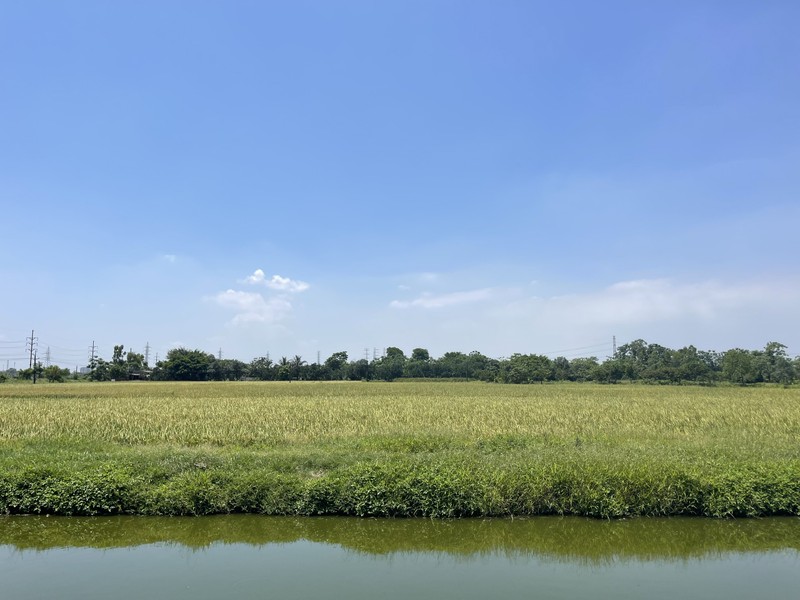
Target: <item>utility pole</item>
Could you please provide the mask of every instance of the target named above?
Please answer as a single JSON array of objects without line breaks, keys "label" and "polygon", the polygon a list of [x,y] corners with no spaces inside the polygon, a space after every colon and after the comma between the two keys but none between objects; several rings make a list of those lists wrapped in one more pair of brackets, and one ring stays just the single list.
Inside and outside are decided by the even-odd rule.
[{"label": "utility pole", "polygon": [[612,335],[612,358],[616,357],[617,351],[616,337]]},{"label": "utility pole", "polygon": [[365,359],[368,363],[369,361],[369,348],[365,348]]},{"label": "utility pole", "polygon": [[33,367],[34,360],[34,356],[36,349],[35,347],[39,338],[34,337],[34,330],[32,329],[30,338],[26,338],[26,350],[29,350],[29,368]]},{"label": "utility pole", "polygon": [[49,368],[51,359],[50,347],[48,346],[46,350],[45,357],[45,366]]},{"label": "utility pole", "polygon": [[146,342],[145,351],[145,365],[149,366],[149,362],[150,348],[149,342],[150,341]]},{"label": "utility pole", "polygon": [[218,360],[222,360],[222,348],[220,347],[218,351]]},{"label": "utility pole", "polygon": [[33,384],[37,383],[36,382],[36,375],[37,367],[36,369],[37,359],[37,353],[35,350],[33,360],[33,375],[32,373],[33,380]]},{"label": "utility pole", "polygon": [[320,352],[318,349],[317,354],[317,365],[320,365]]}]

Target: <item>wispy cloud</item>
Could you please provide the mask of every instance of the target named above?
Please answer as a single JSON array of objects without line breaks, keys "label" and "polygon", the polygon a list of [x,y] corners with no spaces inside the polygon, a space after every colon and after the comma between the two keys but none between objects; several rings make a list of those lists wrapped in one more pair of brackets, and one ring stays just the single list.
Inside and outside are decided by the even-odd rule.
[{"label": "wispy cloud", "polygon": [[273,323],[282,319],[292,310],[292,305],[287,299],[281,296],[266,299],[261,293],[240,291],[229,289],[213,297],[213,301],[220,306],[237,311],[232,321],[233,324],[255,323]]},{"label": "wispy cloud", "polygon": [[490,299],[493,295],[491,287],[476,290],[456,292],[441,294],[424,294],[415,299],[406,301],[395,300],[390,303],[390,307],[400,309],[414,308],[433,309],[478,302]]},{"label": "wispy cloud", "polygon": [[274,290],[293,293],[302,292],[310,288],[309,284],[303,281],[295,280],[276,274],[268,279],[262,269],[256,269],[253,274],[245,278],[242,282],[253,285],[264,285]]},{"label": "wispy cloud", "polygon": [[725,284],[717,281],[708,281],[696,283],[678,283],[665,279],[653,279],[618,282],[602,290],[592,293],[553,297],[535,302],[540,310],[557,317],[566,317],[583,322],[615,324],[620,323],[639,323],[692,318],[713,319],[727,313],[753,307],[763,308],[797,301],[800,291],[796,288],[756,283]]},{"label": "wispy cloud", "polygon": [[612,334],[621,342],[639,338],[675,347],[691,344],[704,348],[724,349],[735,346],[758,348],[771,339],[791,346],[798,335],[794,315],[800,302],[800,279],[732,281],[713,280],[689,281],[666,279],[645,279],[621,281],[602,287],[565,294],[534,294],[525,281],[514,287],[492,287],[440,294],[427,293],[391,302],[387,317],[393,328],[393,339],[408,346],[427,344],[441,351],[478,349],[492,356],[507,355],[512,352],[548,352],[553,349],[586,347],[597,340],[609,340],[608,351],[588,350],[600,354],[609,353]]}]

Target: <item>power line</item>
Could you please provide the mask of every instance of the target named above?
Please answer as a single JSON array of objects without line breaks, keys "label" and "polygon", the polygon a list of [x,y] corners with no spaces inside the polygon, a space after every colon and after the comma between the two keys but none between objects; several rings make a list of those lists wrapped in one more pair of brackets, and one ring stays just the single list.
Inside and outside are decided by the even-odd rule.
[{"label": "power line", "polygon": [[81,349],[62,346],[51,343],[48,341],[44,341],[41,343],[45,344],[53,349],[69,353],[80,353],[84,352]]}]

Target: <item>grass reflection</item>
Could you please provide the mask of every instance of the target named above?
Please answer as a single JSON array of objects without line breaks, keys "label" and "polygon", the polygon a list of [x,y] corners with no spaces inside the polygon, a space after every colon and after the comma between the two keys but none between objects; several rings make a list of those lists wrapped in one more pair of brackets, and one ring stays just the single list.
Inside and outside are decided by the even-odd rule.
[{"label": "grass reflection", "polygon": [[229,515],[197,518],[169,517],[0,517],[0,545],[8,545],[20,550],[43,550],[68,547],[116,548],[158,543],[178,544],[193,549],[201,549],[214,544],[236,544],[263,545],[308,541],[339,546],[359,553],[382,555],[394,553],[431,552],[465,557],[490,554],[514,556],[534,556],[558,561],[600,564],[623,560],[679,560],[715,557],[729,553],[780,551],[789,549],[800,552],[800,519],[794,517],[721,521],[685,518],[604,521],[571,517],[549,517],[481,520],[359,519],[336,517],[269,517],[250,515]]}]

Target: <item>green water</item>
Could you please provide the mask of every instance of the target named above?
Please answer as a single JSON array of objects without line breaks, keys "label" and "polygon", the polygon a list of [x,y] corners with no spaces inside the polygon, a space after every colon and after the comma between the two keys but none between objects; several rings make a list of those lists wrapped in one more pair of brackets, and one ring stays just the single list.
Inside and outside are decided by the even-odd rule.
[{"label": "green water", "polygon": [[363,520],[344,518],[294,518],[239,515],[195,518],[114,517],[102,518],[0,517],[0,599],[147,598],[151,599],[258,598],[440,598],[602,598],[800,599],[800,518],[775,518],[759,520],[640,519],[624,521],[600,521],[575,518],[535,518],[519,520]]}]

